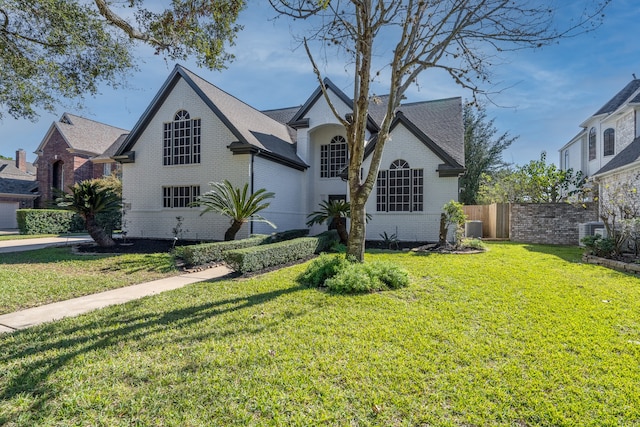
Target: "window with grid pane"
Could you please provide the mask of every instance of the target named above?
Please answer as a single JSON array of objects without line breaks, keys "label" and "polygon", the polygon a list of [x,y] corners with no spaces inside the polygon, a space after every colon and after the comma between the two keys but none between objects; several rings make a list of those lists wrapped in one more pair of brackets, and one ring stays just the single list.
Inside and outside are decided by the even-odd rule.
[{"label": "window with grid pane", "polygon": [[379,170],[376,186],[376,207],[377,211],[385,212],[412,212],[423,211],[424,197],[424,186],[423,169],[411,169],[408,162],[400,159],[393,162],[388,170]]},{"label": "window with grid pane", "polygon": [[201,119],[191,119],[189,113],[185,110],[181,110],[176,113],[173,122],[164,123],[163,134],[163,165],[172,165],[200,163],[201,143]]},{"label": "window with grid pane", "polygon": [[612,156],[615,152],[615,132],[613,128],[609,128],[604,131],[603,140],[604,156]]},{"label": "window with grid pane", "polygon": [[344,137],[338,135],[332,138],[331,142],[320,146],[320,176],[323,178],[329,178],[338,177],[340,173],[347,165],[348,157],[347,143]]},{"label": "window with grid pane", "polygon": [[165,186],[163,189],[163,208],[174,208],[189,207],[190,203],[194,202],[200,194],[200,186]]},{"label": "window with grid pane", "polygon": [[589,161],[594,160],[596,157],[596,132],[595,128],[591,128],[589,133],[588,142],[588,155]]}]

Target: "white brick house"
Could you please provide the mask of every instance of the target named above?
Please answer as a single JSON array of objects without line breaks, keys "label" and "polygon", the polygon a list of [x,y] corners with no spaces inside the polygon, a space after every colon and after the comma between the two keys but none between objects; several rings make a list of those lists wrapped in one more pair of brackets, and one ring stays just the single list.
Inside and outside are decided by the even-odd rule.
[{"label": "white brick house", "polygon": [[[318,87],[302,106],[265,111],[258,111],[180,66],[176,66],[152,102],[114,156],[122,164],[125,211],[125,227],[131,237],[170,238],[178,216],[183,217],[184,239],[221,239],[229,224],[229,219],[210,213],[200,216],[201,209],[186,207],[196,196],[210,190],[209,183],[227,179],[237,187],[249,183],[251,189],[263,188],[276,194],[269,208],[260,214],[283,230],[306,227],[307,216],[324,200],[348,198],[347,183],[339,176],[346,164],[345,130],[332,114]],[[405,104],[399,110],[392,126],[391,139],[385,147],[378,183],[367,204],[367,212],[373,216],[367,227],[367,239],[379,239],[379,233],[396,233],[401,240],[432,241],[438,238],[440,213],[446,201],[458,199],[458,177],[464,170],[464,151],[461,98]],[[324,82],[340,114],[350,114],[352,101],[329,80]],[[381,103],[371,103],[367,139],[373,144],[384,109],[384,96]],[[236,238],[246,237],[250,233],[269,233],[275,230],[264,223],[255,223],[241,229]],[[327,227],[315,225],[311,233],[323,231]],[[364,167],[371,161],[367,156]]]},{"label": "white brick house", "polygon": [[571,168],[581,171],[596,184],[598,184],[601,202],[607,199],[607,190],[617,183],[635,179],[640,172],[640,123],[638,115],[640,108],[640,79],[634,79],[598,110],[595,114],[584,121],[581,125],[582,131],[560,149],[560,164],[563,171]]}]

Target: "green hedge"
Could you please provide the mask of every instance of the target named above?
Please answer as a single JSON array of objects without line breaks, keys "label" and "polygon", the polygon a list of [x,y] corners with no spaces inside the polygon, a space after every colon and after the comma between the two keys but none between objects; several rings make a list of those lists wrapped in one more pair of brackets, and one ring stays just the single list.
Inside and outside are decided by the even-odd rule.
[{"label": "green hedge", "polygon": [[309,233],[309,229],[294,229],[275,233],[271,234],[270,238],[268,243],[273,243],[290,240],[301,237],[306,237]]},{"label": "green hedge", "polygon": [[176,247],[174,252],[175,256],[182,259],[187,266],[201,265],[215,262],[219,262],[223,260],[223,255],[226,251],[260,245],[270,240],[271,236],[267,235],[255,235],[246,239],[198,244],[194,245]]},{"label": "green hedge", "polygon": [[234,270],[243,273],[260,270],[265,268],[303,259],[312,255],[329,249],[338,239],[337,231],[333,230],[314,237],[303,237],[281,242],[273,243],[241,249],[229,251],[224,254],[224,260]]},{"label": "green hedge", "polygon": [[83,230],[84,226],[82,219],[77,216],[74,212],[67,210],[41,209],[19,209],[16,214],[20,234],[26,234],[30,235],[37,234],[58,234],[70,232],[79,232]]},{"label": "green hedge", "polygon": [[[81,217],[72,211],[61,209],[21,209],[17,211],[17,221],[20,234],[49,234],[76,233],[86,231],[84,221]],[[96,215],[96,221],[98,225],[102,227],[110,234],[116,229],[120,229],[121,219],[121,212],[112,212],[110,213],[100,213]]]}]

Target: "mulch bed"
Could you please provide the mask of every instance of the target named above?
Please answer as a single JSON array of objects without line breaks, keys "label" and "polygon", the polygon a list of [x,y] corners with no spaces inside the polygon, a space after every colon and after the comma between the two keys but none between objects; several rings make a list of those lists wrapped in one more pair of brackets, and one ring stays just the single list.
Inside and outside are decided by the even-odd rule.
[{"label": "mulch bed", "polygon": [[[94,243],[86,243],[78,244],[76,248],[77,252],[82,253],[100,253],[104,254],[111,253],[125,254],[130,253],[139,254],[166,253],[171,251],[174,247],[174,241],[165,239],[148,239],[131,238],[124,240],[120,239],[116,239],[116,246],[110,247],[101,247]],[[179,241],[175,242],[175,246],[180,246],[199,243],[191,241]]]}]

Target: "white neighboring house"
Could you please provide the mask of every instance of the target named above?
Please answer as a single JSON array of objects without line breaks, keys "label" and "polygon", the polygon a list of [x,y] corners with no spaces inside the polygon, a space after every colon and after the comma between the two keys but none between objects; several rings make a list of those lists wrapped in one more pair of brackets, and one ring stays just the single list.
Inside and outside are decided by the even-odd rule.
[{"label": "white neighboring house", "polygon": [[[252,191],[261,188],[276,193],[270,207],[260,214],[275,223],[280,231],[306,227],[307,216],[324,200],[347,199],[347,182],[340,177],[347,163],[346,133],[332,113],[318,87],[302,106],[265,111],[258,111],[177,64],[156,96],[113,157],[122,164],[125,227],[130,237],[170,238],[179,216],[183,218],[183,238],[220,240],[230,223],[227,218],[211,213],[200,216],[202,209],[187,207],[197,196],[210,190],[209,183],[227,180],[239,187],[247,183]],[[390,139],[385,147],[377,185],[367,203],[367,212],[373,216],[367,227],[367,239],[379,240],[381,232],[396,233],[399,239],[409,241],[433,241],[438,239],[440,211],[448,200],[458,200],[458,176],[465,171],[461,97],[440,100],[402,105],[394,119]],[[384,96],[370,103],[366,168],[384,112]],[[352,113],[352,101],[328,79],[324,83],[341,115]],[[265,223],[254,223],[241,229],[237,239],[252,233],[270,233],[275,231]],[[314,225],[311,234],[326,230],[326,225]]]},{"label": "white neighboring house", "polygon": [[640,79],[634,79],[596,112],[581,124],[582,131],[568,143],[560,149],[560,164],[563,171],[571,168],[581,171],[595,183],[599,185],[600,200],[607,200],[607,190],[611,185],[636,176],[640,171],[640,123],[638,115],[640,108]]}]

